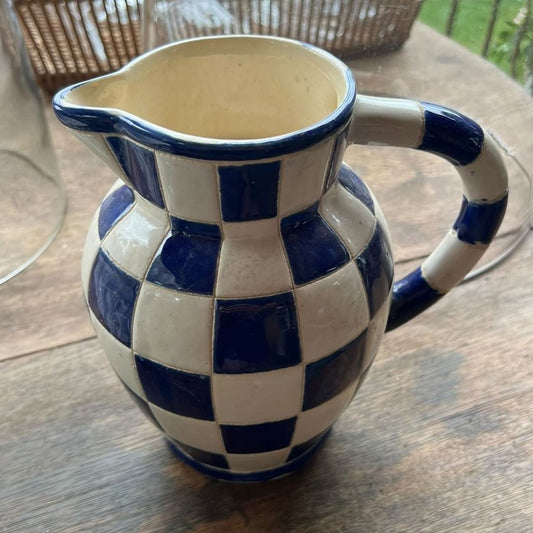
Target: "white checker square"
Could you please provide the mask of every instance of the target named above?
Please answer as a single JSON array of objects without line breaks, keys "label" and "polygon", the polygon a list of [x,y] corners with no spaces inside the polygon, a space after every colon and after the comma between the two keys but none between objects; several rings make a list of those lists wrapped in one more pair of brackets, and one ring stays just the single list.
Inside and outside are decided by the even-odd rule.
[{"label": "white checker square", "polygon": [[348,248],[352,256],[355,257],[365,248],[373,235],[376,223],[376,219],[372,213],[363,203],[358,200],[340,184],[337,181],[328,191],[324,196],[319,209],[322,216],[327,222],[341,238]]},{"label": "white checker square", "polygon": [[99,208],[91,220],[84,247],[83,256],[81,267],[81,277],[84,294],[87,296],[90,277],[94,261],[98,253],[100,245],[100,241],[98,229]]},{"label": "white checker square", "polygon": [[219,428],[216,422],[203,420],[182,416],[165,410],[149,402],[150,408],[156,419],[168,435],[179,442],[199,449],[214,453],[224,454],[225,450]]},{"label": "white checker square", "polygon": [[182,218],[206,222],[220,222],[221,217],[220,213],[219,196],[216,166],[213,162],[200,161],[158,152],[156,154],[160,180],[166,205],[170,214]]},{"label": "white checker square", "polygon": [[271,468],[278,467],[285,462],[290,452],[291,448],[285,448],[264,453],[244,454],[227,454],[226,458],[231,469],[236,472],[240,472],[244,473],[270,469]]},{"label": "white checker square", "polygon": [[266,372],[239,374],[213,374],[212,378],[213,396],[217,421],[223,424],[234,424],[238,425],[262,423],[286,419],[297,415],[300,409],[302,399],[303,365]]},{"label": "white checker square", "polygon": [[128,347],[124,345],[109,332],[99,321],[94,314],[90,311],[91,320],[99,341],[113,369],[133,392],[142,398],[146,399],[142,386],[139,380],[132,350]]},{"label": "white checker square", "polygon": [[322,193],[326,173],[329,169],[330,160],[334,142],[333,137],[312,148],[286,157],[282,164],[279,200],[279,215],[284,216],[304,209],[319,200]]},{"label": "white checker square", "polygon": [[105,196],[106,197],[110,195],[116,190],[117,190],[123,186],[128,184],[122,179],[117,179],[110,188],[107,192]]},{"label": "white checker square", "polygon": [[421,144],[424,130],[424,115],[420,104],[415,101],[397,98],[384,98],[362,95],[357,95],[356,112],[350,126],[350,131],[348,136],[354,144],[372,144],[416,148]]},{"label": "white checker square", "polygon": [[216,287],[216,296],[221,298],[228,297],[234,298],[260,296],[287,291],[292,288],[291,276],[278,231],[278,222],[276,218],[251,222],[229,223],[223,224],[224,238],[221,250]]},{"label": "white checker square", "polygon": [[305,362],[314,361],[331,354],[347,344],[359,335],[367,327],[369,320],[369,315],[365,288],[359,272],[354,262],[349,263],[329,276],[295,289],[296,302],[300,324],[300,335],[302,346],[302,355]]},{"label": "white checker square", "polygon": [[501,156],[501,150],[492,134],[486,134],[480,154],[472,163],[458,168],[459,173],[462,179],[466,198],[472,202],[486,203],[493,202],[502,198],[506,191],[508,186],[507,175],[505,164]]},{"label": "white checker square", "polygon": [[487,244],[472,244],[459,240],[456,230],[452,229],[448,233],[439,244],[437,247],[421,265],[422,274],[432,288],[443,294],[452,289],[470,271],[483,255],[488,246]]},{"label": "white checker square", "polygon": [[133,348],[135,352],[177,369],[205,374],[211,372],[211,336],[213,317],[213,298],[189,294],[167,289],[145,281],[140,290],[133,325]]},{"label": "white checker square", "polygon": [[103,241],[102,247],[114,261],[126,272],[139,279],[143,278],[155,253],[159,247],[169,228],[168,216],[165,211],[153,205],[136,194],[136,203],[129,213],[114,226]]},{"label": "white checker square", "polygon": [[327,429],[334,423],[350,402],[356,389],[358,379],[338,395],[324,403],[312,409],[302,412],[298,417],[293,438],[292,445],[301,444],[316,436]]}]

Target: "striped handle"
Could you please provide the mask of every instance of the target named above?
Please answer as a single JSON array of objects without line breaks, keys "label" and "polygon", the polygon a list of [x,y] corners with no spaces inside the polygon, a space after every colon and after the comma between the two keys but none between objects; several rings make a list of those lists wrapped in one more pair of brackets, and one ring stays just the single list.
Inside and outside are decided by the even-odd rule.
[{"label": "striped handle", "polygon": [[438,105],[407,100],[370,97],[361,95],[357,98],[354,115],[349,134],[349,143],[368,144],[413,148],[433,153],[444,158],[454,165],[462,179],[464,196],[459,214],[452,228],[436,248],[418,268],[394,284],[391,308],[387,330],[391,330],[403,324],[432,305],[463,279],[481,257],[496,234],[505,213],[508,194],[508,181],[506,169],[498,148],[491,136],[486,135],[479,125],[467,117],[455,111]]}]

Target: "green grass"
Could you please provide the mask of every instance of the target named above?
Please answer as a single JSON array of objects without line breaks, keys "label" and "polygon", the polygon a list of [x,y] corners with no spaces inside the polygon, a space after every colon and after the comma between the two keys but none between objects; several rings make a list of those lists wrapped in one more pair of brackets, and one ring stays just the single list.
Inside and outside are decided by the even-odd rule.
[{"label": "green grass", "polygon": [[[481,54],[490,18],[494,0],[461,0],[457,11],[451,37],[461,44],[477,54]],[[505,72],[510,73],[510,65],[509,58],[503,57],[495,52],[495,46],[498,41],[498,37],[502,31],[507,28],[507,24],[512,22],[521,7],[525,5],[525,0],[502,0],[498,12],[498,17],[493,32],[491,43],[488,52],[488,59],[499,66]],[[450,12],[451,0],[425,0],[420,13],[419,18],[422,22],[432,27],[441,33],[445,33],[446,23]]]}]

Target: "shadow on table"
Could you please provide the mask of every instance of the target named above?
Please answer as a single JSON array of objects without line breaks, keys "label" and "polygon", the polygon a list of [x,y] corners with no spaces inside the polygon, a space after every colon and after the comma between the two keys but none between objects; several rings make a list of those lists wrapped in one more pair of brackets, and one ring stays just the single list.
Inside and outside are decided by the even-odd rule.
[{"label": "shadow on table", "polygon": [[[375,530],[374,514],[372,510],[383,496],[381,478],[388,469],[383,461],[400,460],[404,451],[400,449],[381,455],[384,443],[370,442],[367,434],[364,448],[358,450],[354,444],[357,440],[356,432],[338,432],[334,430],[321,450],[315,455],[298,471],[279,479],[261,483],[230,483],[210,479],[196,472],[176,459],[169,450],[165,451],[166,456],[161,458],[165,477],[150,488],[160,494],[151,494],[152,509],[143,513],[145,520],[138,527],[138,531],[157,531],[161,530],[186,531],[335,531],[335,524],[351,524],[350,531]],[[360,469],[353,466],[359,463],[365,467]]]}]

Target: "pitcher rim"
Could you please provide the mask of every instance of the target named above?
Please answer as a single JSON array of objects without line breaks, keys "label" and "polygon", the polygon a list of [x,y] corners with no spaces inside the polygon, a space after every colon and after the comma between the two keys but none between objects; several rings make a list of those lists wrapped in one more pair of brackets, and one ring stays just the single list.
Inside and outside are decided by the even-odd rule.
[{"label": "pitcher rim", "polygon": [[[356,83],[351,69],[332,54],[318,47],[304,42],[275,36],[236,34],[193,38],[167,44],[144,53],[116,71],[68,86],[56,93],[52,102],[54,111],[58,119],[66,126],[80,132],[114,135],[122,135],[154,150],[180,156],[209,160],[242,161],[272,158],[303,150],[320,142],[349,123],[356,98]],[[127,72],[133,66],[166,49],[197,41],[218,40],[224,39],[260,39],[283,42],[304,47],[321,56],[334,65],[344,74],[346,89],[344,97],[334,110],[322,119],[309,126],[276,136],[253,139],[232,140],[197,136],[165,128],[126,111],[110,107],[85,106],[68,102],[67,97],[72,91],[86,84],[99,80],[118,76]]]}]

